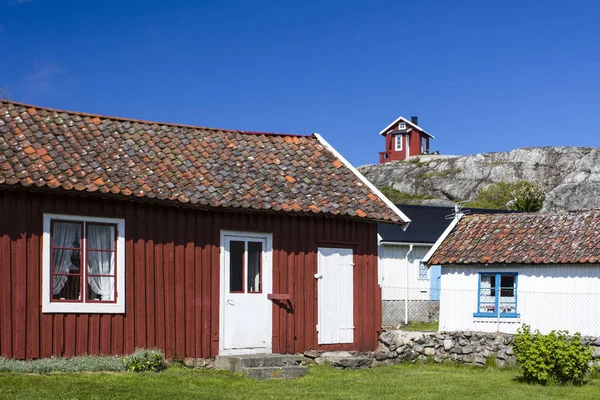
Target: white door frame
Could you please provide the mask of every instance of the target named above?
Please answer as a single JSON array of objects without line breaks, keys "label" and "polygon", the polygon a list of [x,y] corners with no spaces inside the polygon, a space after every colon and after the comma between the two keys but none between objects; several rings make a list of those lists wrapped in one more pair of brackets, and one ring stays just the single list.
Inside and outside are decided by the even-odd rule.
[{"label": "white door frame", "polygon": [[[272,302],[267,299],[267,294],[272,293],[272,283],[273,279],[272,268],[272,233],[263,233],[239,231],[228,231],[222,230],[220,237],[220,287],[219,314],[220,318],[219,325],[219,354],[223,355],[232,354],[247,354],[272,353]],[[225,259],[226,255],[225,246],[225,240],[227,237],[238,238],[255,238],[265,240],[267,246],[263,249],[262,282],[262,292],[265,302],[265,348],[240,349],[224,349],[225,307],[225,297],[228,289],[228,285],[225,279]]]}]

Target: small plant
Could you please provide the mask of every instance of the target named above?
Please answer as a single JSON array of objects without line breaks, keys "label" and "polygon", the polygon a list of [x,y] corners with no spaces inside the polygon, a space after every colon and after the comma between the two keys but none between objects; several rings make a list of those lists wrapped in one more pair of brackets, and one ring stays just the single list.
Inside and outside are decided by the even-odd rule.
[{"label": "small plant", "polygon": [[156,349],[137,349],[134,353],[127,356],[122,359],[124,365],[127,371],[132,372],[142,372],[146,371],[159,372],[166,367],[163,355],[161,351]]},{"label": "small plant", "polygon": [[525,381],[531,383],[539,383],[544,385],[552,382],[581,384],[590,371],[590,363],[592,359],[592,350],[590,346],[584,347],[581,342],[581,337],[579,333],[569,336],[567,331],[553,331],[546,335],[541,334],[538,330],[532,333],[529,325],[523,325],[517,332],[513,339],[513,349],[522,374]]}]

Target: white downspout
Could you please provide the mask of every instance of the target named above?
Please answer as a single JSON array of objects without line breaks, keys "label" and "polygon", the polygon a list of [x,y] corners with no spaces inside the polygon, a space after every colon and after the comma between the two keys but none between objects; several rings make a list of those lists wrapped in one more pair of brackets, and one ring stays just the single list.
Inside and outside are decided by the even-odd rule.
[{"label": "white downspout", "polygon": [[404,319],[405,325],[408,325],[408,312],[409,290],[409,264],[410,266],[409,260],[409,256],[413,249],[413,244],[409,244],[409,250],[406,255],[406,287],[405,308],[405,317]]}]

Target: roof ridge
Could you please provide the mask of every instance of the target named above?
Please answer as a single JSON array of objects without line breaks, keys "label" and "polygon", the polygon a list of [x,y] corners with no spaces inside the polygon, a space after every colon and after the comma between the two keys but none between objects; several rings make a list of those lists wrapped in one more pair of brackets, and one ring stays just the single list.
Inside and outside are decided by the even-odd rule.
[{"label": "roof ridge", "polygon": [[18,102],[10,100],[0,99],[0,103],[12,104],[16,106],[21,106],[31,108],[38,110],[44,110],[53,112],[64,113],[86,117],[96,117],[118,121],[143,123],[148,124],[153,124],[165,126],[199,129],[213,131],[227,132],[244,134],[263,135],[281,136],[304,137],[311,137],[311,135],[293,134],[270,132],[248,131],[235,129],[215,128],[210,127],[186,124],[166,122],[155,121],[131,118],[114,116],[77,111],[66,110],[40,106],[26,103]]},{"label": "roof ridge", "polygon": [[470,219],[474,217],[482,217],[489,218],[487,217],[508,216],[526,217],[533,216],[542,216],[540,217],[563,215],[568,214],[587,213],[591,212],[600,213],[600,207],[593,207],[586,209],[570,209],[529,211],[519,212],[520,211],[512,212],[486,213],[465,215],[466,219]]}]

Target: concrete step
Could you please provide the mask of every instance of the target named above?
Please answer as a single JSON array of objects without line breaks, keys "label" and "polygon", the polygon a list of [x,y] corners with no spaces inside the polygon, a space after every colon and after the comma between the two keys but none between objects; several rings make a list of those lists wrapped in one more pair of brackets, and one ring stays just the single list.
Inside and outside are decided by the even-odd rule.
[{"label": "concrete step", "polygon": [[292,379],[301,377],[305,375],[308,371],[306,367],[302,366],[285,366],[283,367],[262,367],[246,368],[244,372],[250,378],[262,380],[271,379]]},{"label": "concrete step", "polygon": [[280,354],[253,354],[249,355],[221,355],[216,357],[216,362],[217,368],[236,372],[240,372],[245,368],[270,367],[297,366],[301,364],[302,356],[298,355]]},{"label": "concrete step", "polygon": [[225,355],[217,356],[215,364],[217,369],[226,370],[243,373],[252,378],[261,379],[279,379],[296,378],[305,375],[307,370],[305,366],[301,366],[302,356],[298,355],[280,354],[254,354],[250,355]]}]

